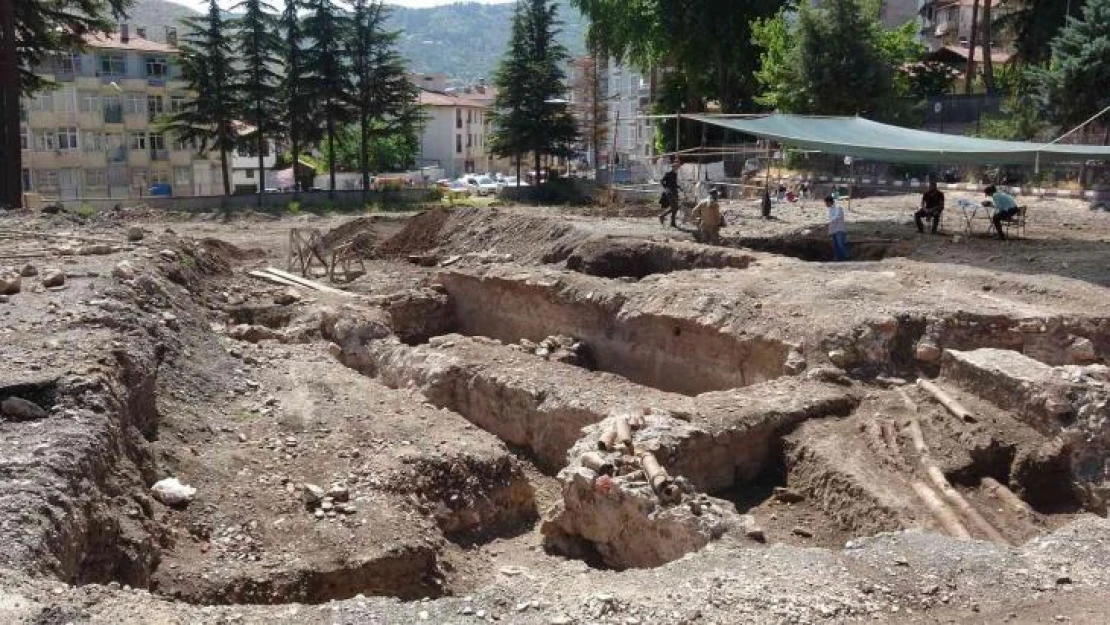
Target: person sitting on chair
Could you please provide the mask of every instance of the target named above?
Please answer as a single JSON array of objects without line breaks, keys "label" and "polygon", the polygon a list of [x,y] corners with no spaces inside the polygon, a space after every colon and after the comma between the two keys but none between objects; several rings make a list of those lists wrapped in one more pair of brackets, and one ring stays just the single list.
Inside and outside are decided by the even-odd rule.
[{"label": "person sitting on chair", "polygon": [[945,195],[938,190],[936,181],[931,181],[928,189],[923,195],[921,201],[920,208],[914,215],[914,219],[919,233],[924,233],[923,219],[932,219],[931,233],[936,234],[941,220],[941,215],[944,209]]},{"label": "person sitting on chair", "polygon": [[1005,239],[1005,236],[1002,225],[1002,221],[1010,221],[1019,212],[1019,208],[1014,197],[1004,192],[998,190],[995,185],[990,185],[985,190],[985,195],[992,199],[983,202],[983,206],[993,206],[995,210],[992,220],[994,227],[999,239]]}]

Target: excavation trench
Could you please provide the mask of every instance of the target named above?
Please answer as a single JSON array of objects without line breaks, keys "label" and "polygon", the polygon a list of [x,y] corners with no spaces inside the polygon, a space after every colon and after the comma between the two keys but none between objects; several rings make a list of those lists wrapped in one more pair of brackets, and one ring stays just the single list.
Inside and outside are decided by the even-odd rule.
[{"label": "excavation trench", "polygon": [[[742,238],[735,241],[735,244],[742,248],[786,256],[809,262],[833,262],[835,258],[831,242],[825,237],[786,236],[772,238],[756,237]],[[851,261],[877,261],[885,258],[906,256],[909,252],[897,243],[887,240],[876,240],[859,239],[850,241]]]}]

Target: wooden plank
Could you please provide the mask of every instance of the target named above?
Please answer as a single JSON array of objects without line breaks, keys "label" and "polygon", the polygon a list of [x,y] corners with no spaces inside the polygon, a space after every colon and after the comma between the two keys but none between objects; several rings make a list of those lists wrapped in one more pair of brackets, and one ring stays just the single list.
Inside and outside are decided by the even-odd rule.
[{"label": "wooden plank", "polygon": [[304,286],[272,274],[257,270],[248,271],[248,275],[273,283],[279,284],[285,286],[289,286],[301,288],[304,288]]},{"label": "wooden plank", "polygon": [[350,296],[355,296],[355,294],[328,286],[318,282],[297,276],[288,272],[271,267],[267,267],[263,271],[292,281],[302,286],[319,291]]}]

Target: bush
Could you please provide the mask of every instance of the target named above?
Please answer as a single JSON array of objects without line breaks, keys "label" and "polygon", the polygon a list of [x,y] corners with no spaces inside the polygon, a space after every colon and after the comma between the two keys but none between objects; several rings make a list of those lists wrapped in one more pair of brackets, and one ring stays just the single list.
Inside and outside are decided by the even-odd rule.
[{"label": "bush", "polygon": [[82,218],[87,218],[91,217],[97,213],[97,210],[91,205],[87,203],[84,203],[75,211],[78,216]]},{"label": "bush", "polygon": [[286,211],[293,215],[297,215],[301,213],[302,207],[300,201],[290,201],[286,207]]}]

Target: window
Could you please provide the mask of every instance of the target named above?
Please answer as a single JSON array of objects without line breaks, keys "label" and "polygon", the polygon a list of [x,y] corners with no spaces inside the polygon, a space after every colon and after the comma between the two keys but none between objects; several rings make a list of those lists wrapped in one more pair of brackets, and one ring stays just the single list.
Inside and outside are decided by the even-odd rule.
[{"label": "window", "polygon": [[146,75],[149,77],[163,77],[167,75],[169,67],[167,59],[163,57],[147,57],[145,61]]},{"label": "window", "polygon": [[102,139],[104,148],[108,150],[113,150],[122,148],[124,145],[123,136],[119,133],[105,133]]},{"label": "window", "polygon": [[42,131],[36,131],[34,135],[35,143],[35,149],[39,151],[52,151],[56,149],[56,141],[57,137],[55,131],[51,130],[46,130]]},{"label": "window", "polygon": [[149,184],[152,186],[162,184],[170,184],[170,174],[168,171],[156,170],[149,173]]},{"label": "window", "polygon": [[255,170],[253,169],[247,169],[245,172],[245,177],[248,179],[254,179],[255,177]]},{"label": "window", "polygon": [[456,128],[461,130],[462,126],[462,113],[461,109],[456,109]]},{"label": "window", "polygon": [[124,111],[125,114],[142,114],[146,113],[147,107],[146,98],[145,94],[137,93],[129,93],[124,95],[123,101]]},{"label": "window", "polygon": [[174,186],[180,188],[189,188],[191,185],[191,169],[186,167],[179,167],[174,169]]},{"label": "window", "polygon": [[149,139],[150,149],[155,150],[165,150],[166,146],[165,135],[161,133],[149,133]]},{"label": "window", "polygon": [[54,93],[55,106],[55,110],[59,112],[72,112],[76,110],[76,93],[71,89],[59,89]]},{"label": "window", "polygon": [[467,114],[467,124],[471,124],[473,120],[472,117],[472,111],[468,109]]},{"label": "window", "polygon": [[175,151],[191,151],[195,149],[195,142],[191,139],[183,139],[175,135],[172,141],[172,149]]},{"label": "window", "polygon": [[29,150],[31,146],[30,134],[30,130],[25,126],[20,126],[20,142],[21,150]]},{"label": "window", "polygon": [[100,75],[107,76],[123,76],[126,72],[126,64],[124,56],[120,55],[105,54],[100,56],[99,61]]},{"label": "window", "polygon": [[142,192],[145,192],[148,187],[147,182],[147,172],[144,170],[132,170],[131,184],[133,188]]},{"label": "window", "polygon": [[461,154],[462,152],[462,138],[461,134],[456,134],[456,153]]},{"label": "window", "polygon": [[147,137],[146,133],[139,132],[137,133],[130,133],[130,149],[135,150],[147,150]]},{"label": "window", "polygon": [[30,110],[44,112],[53,112],[53,92],[49,91],[42,91],[34,94],[31,100]]},{"label": "window", "polygon": [[38,191],[48,190],[56,190],[58,186],[58,170],[38,170],[35,175]]},{"label": "window", "polygon": [[156,120],[158,117],[164,113],[164,98],[160,95],[150,95],[147,100],[148,118],[152,121]]},{"label": "window", "polygon": [[56,54],[53,60],[54,70],[56,74],[74,74],[78,66],[76,55],[69,53]]},{"label": "window", "polygon": [[183,110],[187,101],[187,97],[183,95],[170,95],[169,110],[172,113],[177,113]]},{"label": "window", "polygon": [[104,149],[103,134],[96,132],[87,131],[83,133],[82,143],[85,152],[99,152]]},{"label": "window", "polygon": [[103,169],[88,169],[84,171],[84,187],[106,187],[106,171]]},{"label": "window", "polygon": [[94,92],[80,92],[78,95],[78,104],[80,112],[101,112],[101,100],[100,95]]},{"label": "window", "polygon": [[466,146],[467,148],[471,148],[473,144],[473,135],[469,133],[467,135],[467,139]]},{"label": "window", "polygon": [[76,127],[64,127],[58,129],[57,135],[58,149],[63,150],[75,150],[79,148],[78,141],[78,131]]},{"label": "window", "polygon": [[23,189],[26,193],[32,191],[32,187],[31,170],[27,168],[23,168],[21,171],[22,183]]}]

